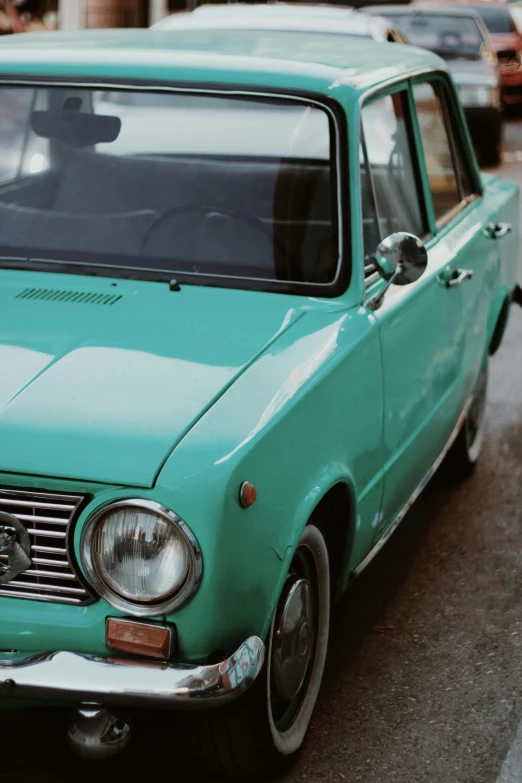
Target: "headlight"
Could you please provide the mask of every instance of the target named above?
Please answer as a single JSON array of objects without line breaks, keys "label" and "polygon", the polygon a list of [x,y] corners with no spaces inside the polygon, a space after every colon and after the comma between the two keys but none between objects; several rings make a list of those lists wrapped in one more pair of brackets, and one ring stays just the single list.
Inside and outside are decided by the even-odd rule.
[{"label": "headlight", "polygon": [[191,596],[199,584],[202,568],[200,549],[195,538],[184,522],[171,511],[157,503],[148,500],[130,499],[111,504],[94,513],[85,527],[82,539],[82,558],[85,569],[94,586],[107,601],[117,608],[137,616],[153,616],[167,613],[180,606]]},{"label": "headlight", "polygon": [[492,88],[488,86],[460,85],[458,88],[459,97],[464,107],[484,107],[492,105],[496,105],[492,100]]}]

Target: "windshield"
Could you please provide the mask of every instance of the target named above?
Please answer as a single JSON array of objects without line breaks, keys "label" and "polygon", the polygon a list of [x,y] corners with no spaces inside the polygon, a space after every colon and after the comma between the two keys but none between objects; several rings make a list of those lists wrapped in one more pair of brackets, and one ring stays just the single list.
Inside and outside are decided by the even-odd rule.
[{"label": "windshield", "polygon": [[338,268],[337,183],[333,160],[332,121],[325,110],[309,103],[276,98],[232,97],[206,94],[111,91],[41,86],[36,88],[0,87],[0,252],[6,257],[59,261],[76,266],[72,272],[94,267],[106,274],[164,279],[224,276],[247,282],[252,279],[327,285],[335,280]]},{"label": "windshield", "polygon": [[407,37],[411,44],[429,49],[444,57],[473,56],[479,57],[483,40],[480,29],[473,17],[465,16],[435,14],[431,15],[424,13],[416,14],[393,15],[393,19]]},{"label": "windshield", "polygon": [[501,6],[497,7],[491,6],[474,6],[475,10],[480,14],[489,32],[493,34],[509,34],[515,32],[514,24],[508,9]]}]

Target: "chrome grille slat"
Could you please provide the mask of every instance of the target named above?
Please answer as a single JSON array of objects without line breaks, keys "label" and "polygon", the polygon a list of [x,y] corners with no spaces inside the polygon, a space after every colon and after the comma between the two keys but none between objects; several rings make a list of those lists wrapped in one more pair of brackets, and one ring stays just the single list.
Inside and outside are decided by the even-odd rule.
[{"label": "chrome grille slat", "polygon": [[24,572],[24,574],[33,576],[50,577],[57,579],[72,580],[76,580],[76,576],[71,573],[64,573],[62,574],[51,571],[42,570],[36,569],[29,569]]},{"label": "chrome grille slat", "polygon": [[[58,602],[80,605],[90,603],[93,597],[84,583],[81,575],[70,558],[68,548],[76,513],[83,500],[83,496],[65,495],[54,493],[0,488],[0,510],[13,516],[25,526],[30,539],[32,565],[24,572],[18,575],[8,583],[0,586],[0,595],[34,600]],[[5,563],[8,557],[0,554],[1,563]]]},{"label": "chrome grille slat", "polygon": [[35,523],[55,524],[62,525],[68,525],[70,520],[66,519],[53,517],[44,517],[33,515],[21,514],[17,513],[13,515],[15,515],[19,520],[24,521],[29,521]]},{"label": "chrome grille slat", "polygon": [[32,545],[30,550],[37,551],[47,553],[51,553],[67,555],[67,551],[66,549],[44,546]]},{"label": "chrome grille slat", "polygon": [[[68,561],[64,560],[59,560],[31,557],[33,564],[48,566],[54,566],[60,568],[65,568],[70,569],[70,565]],[[9,560],[7,555],[0,555],[0,560],[5,562]],[[74,576],[71,578],[75,578]]]},{"label": "chrome grille slat", "polygon": [[34,564],[45,566],[54,566],[58,568],[70,568],[69,562],[65,560],[58,560],[42,558],[34,557],[33,556],[32,560]]},{"label": "chrome grille slat", "polygon": [[33,589],[38,588],[38,590],[44,590],[47,592],[63,592],[67,594],[78,595],[85,595],[86,591],[82,588],[63,587],[54,585],[48,585],[36,582],[35,583],[22,581],[18,579],[14,579],[9,584],[15,587]]},{"label": "chrome grille slat", "polygon": [[53,538],[66,539],[66,532],[49,530],[45,530],[34,528],[27,528],[27,532],[31,535],[42,536]]},{"label": "chrome grille slat", "polygon": [[8,505],[10,506],[36,508],[43,508],[47,510],[59,510],[70,513],[75,510],[75,505],[66,504],[50,503],[36,501],[34,502],[16,499],[4,499],[0,498],[0,507]]},{"label": "chrome grille slat", "polygon": [[4,587],[0,588],[0,596],[4,596],[14,598],[19,598],[28,599],[51,602],[56,602],[80,605],[87,603],[85,600],[63,596],[59,598],[53,595],[44,595],[39,593],[25,592],[18,592],[11,590],[7,590],[5,585]]}]

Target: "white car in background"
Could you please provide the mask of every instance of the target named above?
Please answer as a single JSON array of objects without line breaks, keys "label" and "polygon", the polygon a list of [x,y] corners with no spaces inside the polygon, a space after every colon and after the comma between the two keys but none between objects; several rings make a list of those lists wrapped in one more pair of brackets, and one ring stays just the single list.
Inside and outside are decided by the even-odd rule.
[{"label": "white car in background", "polygon": [[409,43],[406,37],[392,21],[377,16],[369,17],[353,8],[323,5],[313,6],[279,3],[249,5],[240,3],[200,5],[193,12],[174,14],[165,18],[152,27],[157,30],[182,29],[243,29],[276,31],[312,32],[336,34],[340,36],[363,37],[383,42]]},{"label": "white car in background", "polygon": [[[149,127],[161,128],[163,142],[153,154],[160,156],[170,154],[193,156],[208,154],[208,129],[212,128],[212,150],[218,142],[221,154],[241,153],[245,145],[251,150],[254,138],[259,155],[271,156],[275,149],[281,154],[281,138],[287,155],[298,157],[328,158],[329,150],[325,143],[328,135],[317,123],[317,117],[304,110],[296,137],[294,111],[271,111],[267,103],[262,107],[253,102],[248,111],[242,106],[237,118],[234,98],[216,100],[210,96],[197,106],[198,122],[193,121],[193,101],[190,96],[177,95],[176,106],[172,106],[172,97],[153,93],[136,93],[100,90],[93,95],[96,112],[110,115],[116,112],[123,125],[117,140],[108,145],[97,144],[98,152],[110,151],[114,155],[150,155]],[[347,39],[364,37],[379,41],[406,43],[404,35],[390,22],[380,17],[366,15],[348,7],[316,6],[301,6],[279,3],[267,5],[203,5],[192,12],[172,14],[153,26],[154,32],[169,31],[184,31],[184,48],[202,47],[201,31],[208,31],[209,46],[215,29],[231,31],[226,52],[240,54],[244,44],[244,36],[237,36],[237,30],[255,32],[250,56],[269,56],[282,36],[292,36],[292,46],[302,60],[313,60],[316,49],[324,45],[324,35],[328,36],[332,59],[338,49],[340,60],[344,60]],[[198,33],[194,42],[190,36],[191,30]],[[296,48],[296,35],[302,38]],[[275,120],[277,124],[277,133],[273,133]]]}]

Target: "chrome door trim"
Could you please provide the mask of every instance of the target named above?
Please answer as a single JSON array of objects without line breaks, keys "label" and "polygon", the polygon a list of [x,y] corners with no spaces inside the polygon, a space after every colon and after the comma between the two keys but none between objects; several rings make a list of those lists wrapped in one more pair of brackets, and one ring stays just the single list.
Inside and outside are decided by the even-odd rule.
[{"label": "chrome door trim", "polygon": [[447,442],[439,455],[407,501],[385,530],[383,534],[365,557],[353,571],[351,575],[352,579],[358,577],[384,546],[400,524],[413,504],[417,499],[432,477],[441,464],[446,455],[456,439],[463,425],[469,411],[472,401],[471,396],[467,401]]}]

